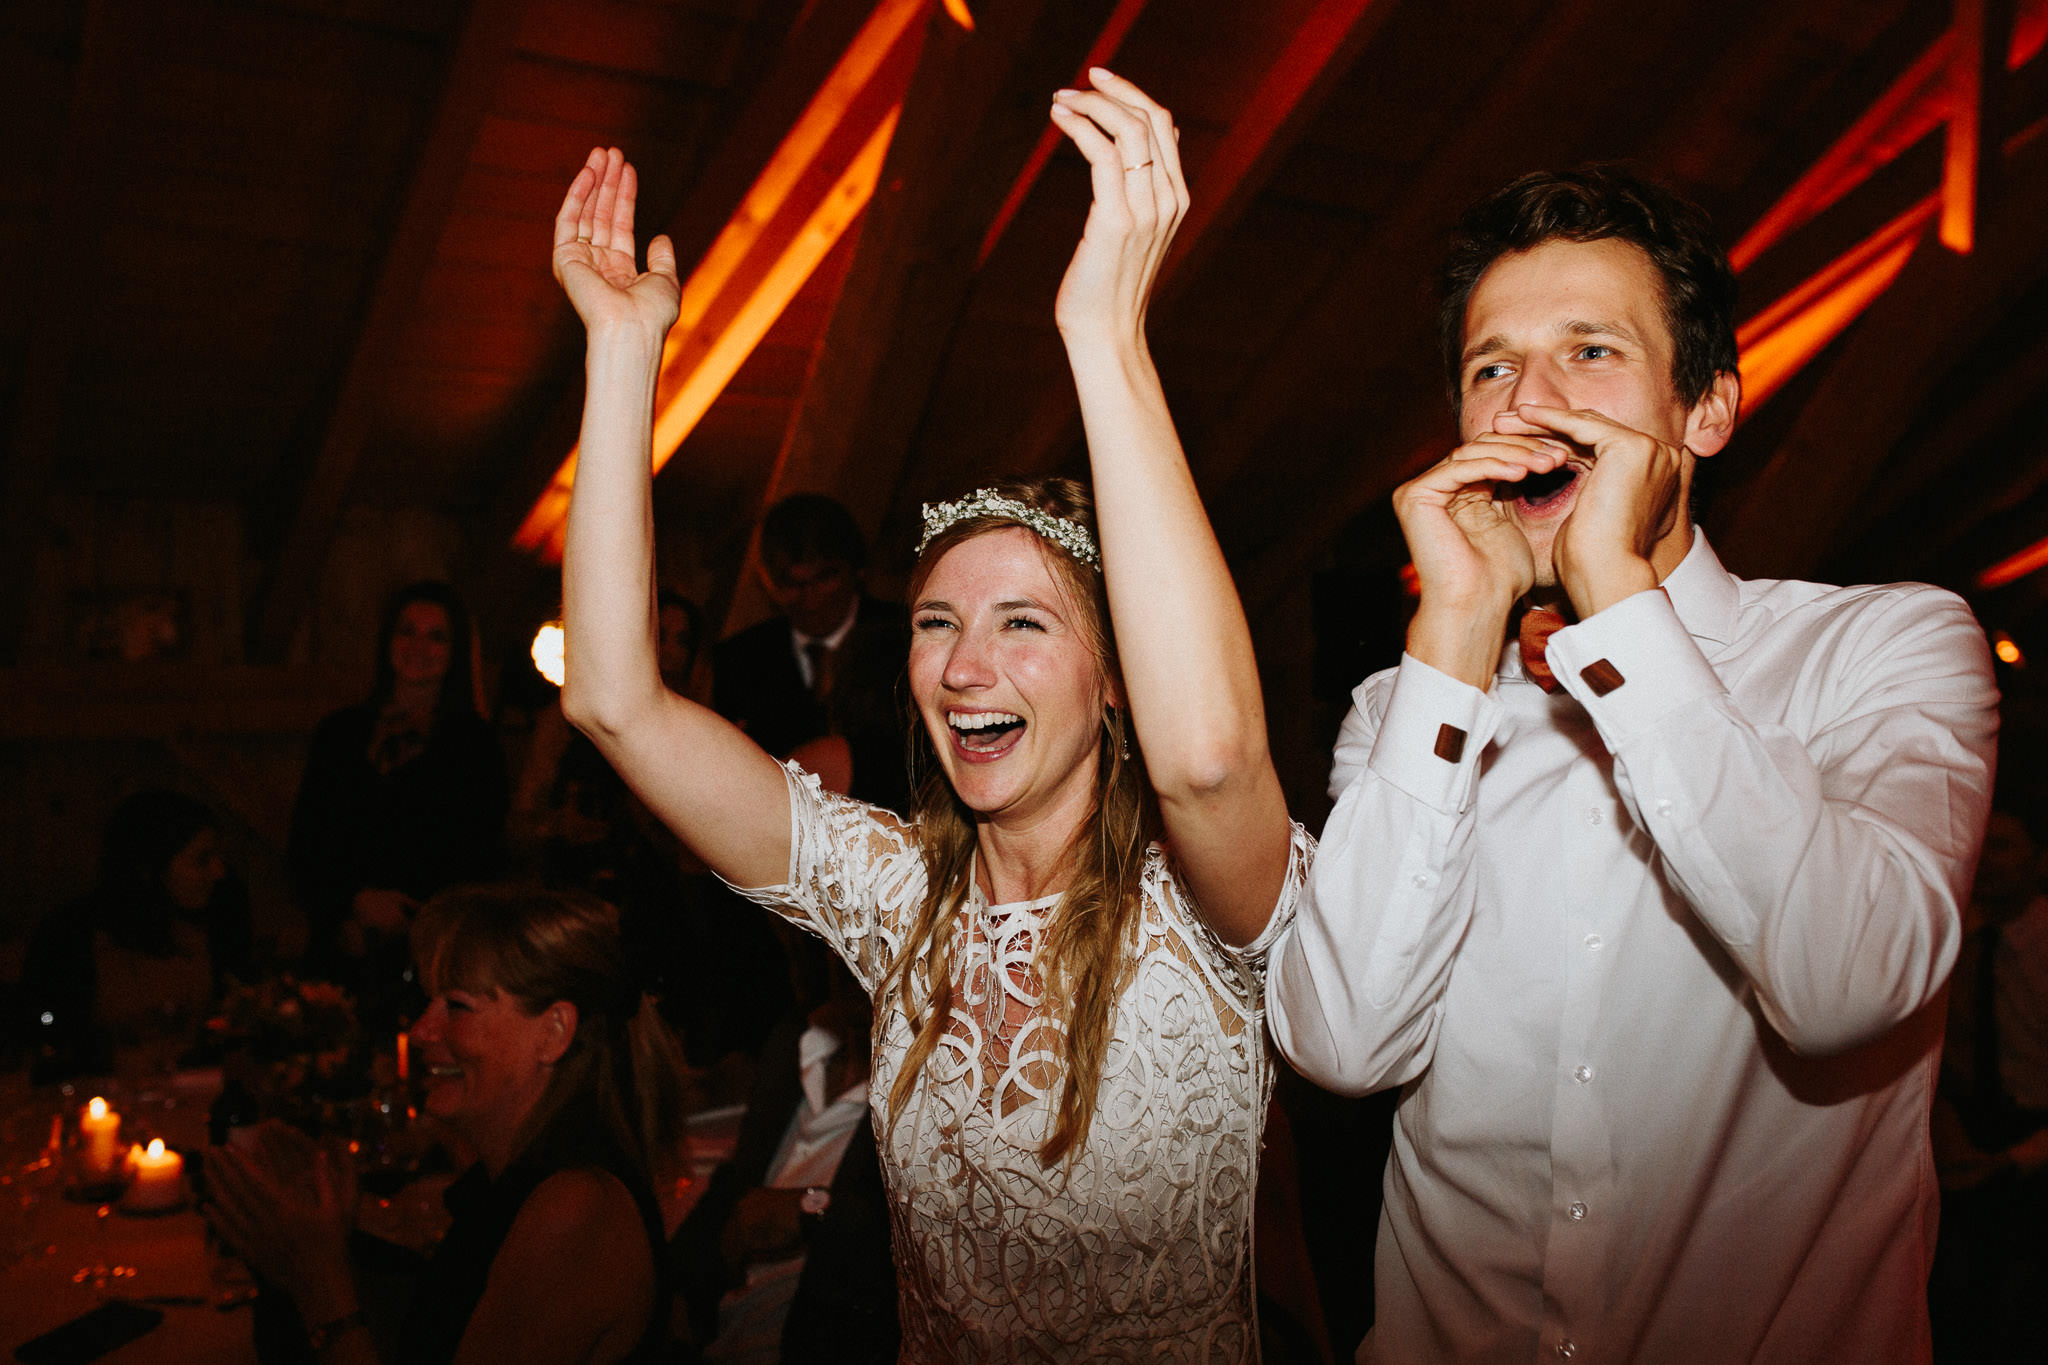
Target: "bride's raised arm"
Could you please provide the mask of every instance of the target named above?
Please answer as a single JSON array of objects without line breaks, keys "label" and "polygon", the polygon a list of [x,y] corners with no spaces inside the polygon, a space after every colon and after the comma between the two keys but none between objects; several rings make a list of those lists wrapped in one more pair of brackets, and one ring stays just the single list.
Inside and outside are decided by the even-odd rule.
[{"label": "bride's raised arm", "polygon": [[787,876],[790,834],[788,794],[778,763],[716,713],[665,688],[657,666],[651,456],[653,401],[665,334],[678,316],[679,288],[672,244],[660,235],[649,242],[646,271],[637,268],[633,223],[637,186],[633,168],[615,150],[594,150],[568,190],[554,225],[553,270],[587,328],[586,395],[563,564],[566,679],[561,698],[565,715],[591,738],[644,802],[715,871],[741,886],[776,885]]},{"label": "bride's raised arm", "polygon": [[1290,854],[1286,804],[1268,751],[1261,691],[1243,610],[1194,485],[1145,341],[1145,315],[1152,288],[1188,200],[1171,116],[1133,84],[1099,68],[1090,71],[1092,90],[1058,92],[1051,117],[1090,161],[1094,199],[1081,242],[1060,288],[1055,314],[1074,373],[1087,439],[1106,584],[1130,710],[1176,862],[1212,928],[1228,942],[1248,943],[1264,928],[1281,891]]}]

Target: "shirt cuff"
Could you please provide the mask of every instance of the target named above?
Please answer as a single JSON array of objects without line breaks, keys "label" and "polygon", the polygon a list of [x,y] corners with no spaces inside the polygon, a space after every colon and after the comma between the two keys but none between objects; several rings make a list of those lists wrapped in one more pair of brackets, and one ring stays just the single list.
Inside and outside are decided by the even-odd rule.
[{"label": "shirt cuff", "polygon": [[1490,696],[1404,653],[1368,765],[1377,775],[1421,803],[1446,813],[1463,811],[1470,802],[1480,756],[1499,721],[1500,705]]},{"label": "shirt cuff", "polygon": [[1705,697],[1723,694],[1725,687],[1678,616],[1667,594],[1660,588],[1636,593],[1579,623],[1560,630],[1548,641],[1547,658],[1561,685],[1585,707],[1612,751],[1620,741],[1649,729],[1663,717]]}]

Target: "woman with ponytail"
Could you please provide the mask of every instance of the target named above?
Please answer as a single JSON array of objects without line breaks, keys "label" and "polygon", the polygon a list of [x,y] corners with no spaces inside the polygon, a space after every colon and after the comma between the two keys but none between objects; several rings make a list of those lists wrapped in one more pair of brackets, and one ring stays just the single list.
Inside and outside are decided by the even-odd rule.
[{"label": "woman with ponytail", "polygon": [[[614,1362],[664,1359],[669,1316],[664,1227],[653,1193],[652,1165],[677,1147],[681,1127],[680,1052],[622,949],[615,909],[583,893],[515,887],[446,892],[425,904],[412,928],[413,953],[431,1002],[411,1031],[413,1063],[427,1080],[423,1106],[477,1156],[444,1197],[454,1221],[427,1267],[397,1345],[404,1362]],[[206,1164],[210,1221],[259,1273],[294,1298],[321,1361],[371,1361],[377,1357],[360,1312],[346,1247],[354,1197],[348,1171],[289,1131],[266,1126],[253,1143],[209,1149]]]},{"label": "woman with ponytail", "polygon": [[918,712],[914,813],[907,819],[827,792],[800,768],[783,769],[728,723],[662,687],[654,661],[650,443],[654,381],[679,294],[672,246],[657,236],[639,272],[632,233],[636,180],[617,152],[593,152],[556,219],[554,268],[588,328],[587,396],[564,568],[568,661],[564,708],[651,807],[723,878],[833,946],[876,1001],[869,1095],[890,1204],[905,1360],[1256,1360],[1249,1240],[1260,1133],[1272,1076],[1261,1014],[1266,949],[1291,915],[1311,845],[1288,819],[1266,744],[1262,702],[1244,616],[1185,462],[1143,335],[1147,299],[1187,200],[1171,117],[1132,84],[1098,68],[1088,90],[1058,92],[1051,118],[1089,161],[1094,205],[1055,304],[1088,435],[1093,491],[1067,479],[1001,482],[930,507],[911,589],[912,637],[906,689]]}]

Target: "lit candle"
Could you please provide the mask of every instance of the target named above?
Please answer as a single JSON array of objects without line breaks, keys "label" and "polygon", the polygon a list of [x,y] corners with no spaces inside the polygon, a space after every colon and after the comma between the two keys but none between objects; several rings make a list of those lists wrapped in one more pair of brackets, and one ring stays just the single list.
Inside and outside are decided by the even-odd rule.
[{"label": "lit candle", "polygon": [[409,1080],[409,1034],[401,1030],[396,1037],[396,1058],[397,1076],[400,1082]]},{"label": "lit candle", "polygon": [[114,1173],[121,1157],[118,1139],[121,1117],[102,1097],[93,1097],[80,1119],[80,1131],[86,1172],[93,1177],[103,1179]]},{"label": "lit candle", "polygon": [[122,1203],[129,1209],[152,1212],[176,1208],[184,1202],[183,1159],[179,1153],[167,1149],[162,1138],[152,1139],[146,1151],[139,1144],[131,1147],[128,1159],[133,1178]]}]

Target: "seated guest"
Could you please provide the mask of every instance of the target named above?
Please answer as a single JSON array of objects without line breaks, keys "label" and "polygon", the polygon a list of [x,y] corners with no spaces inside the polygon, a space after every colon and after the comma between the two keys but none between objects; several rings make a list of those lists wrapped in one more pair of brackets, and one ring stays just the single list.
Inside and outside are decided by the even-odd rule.
[{"label": "seated guest", "polygon": [[114,1045],[185,1033],[215,1001],[229,975],[247,976],[253,938],[247,889],[224,863],[216,819],[206,805],[172,790],[143,790],[121,801],[110,818],[103,839],[97,882],[92,892],[49,915],[34,932],[24,965],[23,998],[39,1053],[36,1080],[111,1071]]},{"label": "seated guest", "polygon": [[[674,1146],[680,1127],[679,1060],[673,1040],[629,967],[612,907],[585,895],[518,888],[479,888],[445,894],[423,907],[411,933],[416,960],[431,1001],[411,1032],[414,1061],[427,1078],[424,1106],[479,1158],[444,1196],[454,1221],[430,1262],[407,1318],[398,1354],[403,1361],[611,1362],[660,1358],[667,1337],[668,1301],[664,1235],[649,1171]],[[262,1278],[290,1295],[310,1329],[311,1344],[322,1361],[373,1360],[347,1252],[353,1181],[322,1152],[290,1156],[291,1140],[272,1131],[269,1142],[208,1150],[209,1221]]]},{"label": "seated guest", "polygon": [[705,1343],[706,1361],[794,1365],[815,1361],[846,1365],[896,1361],[900,1341],[887,1205],[866,1099],[872,1017],[870,1003],[848,970],[816,940],[789,934],[786,940],[800,1003],[768,1037],[731,1160],[720,1166],[672,1241],[680,1295],[689,1310],[691,1339]]},{"label": "seated guest", "polygon": [[404,981],[407,927],[420,902],[443,888],[499,876],[508,779],[496,736],[481,714],[475,687],[472,633],[468,614],[452,588],[442,582],[418,582],[399,590],[388,603],[378,639],[375,680],[365,702],[328,715],[314,733],[290,825],[288,861],[293,890],[308,918],[308,958],[313,970],[357,989],[366,1024],[384,1025],[416,1003]]}]

